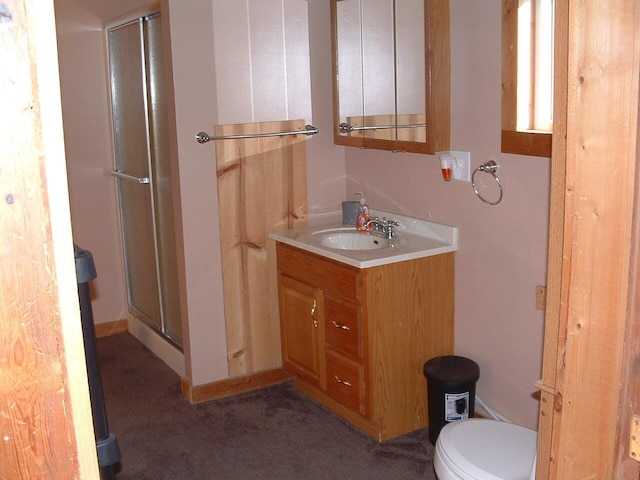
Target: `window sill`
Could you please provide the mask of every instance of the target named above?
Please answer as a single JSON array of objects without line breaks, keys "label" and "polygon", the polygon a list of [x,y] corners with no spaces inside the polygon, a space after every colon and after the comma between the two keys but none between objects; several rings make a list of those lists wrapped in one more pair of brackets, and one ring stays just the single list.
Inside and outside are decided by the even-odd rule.
[{"label": "window sill", "polygon": [[552,141],[552,134],[547,132],[523,132],[506,130],[502,130],[501,135],[501,152],[506,153],[545,157],[551,157]]}]

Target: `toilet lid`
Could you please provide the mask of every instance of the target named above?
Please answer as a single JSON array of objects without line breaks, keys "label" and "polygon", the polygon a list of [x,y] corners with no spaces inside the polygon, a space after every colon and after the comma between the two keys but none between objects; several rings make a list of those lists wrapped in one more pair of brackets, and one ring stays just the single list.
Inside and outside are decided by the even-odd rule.
[{"label": "toilet lid", "polygon": [[492,480],[528,480],[535,459],[537,435],[534,430],[508,423],[491,420],[479,419],[469,419],[451,423],[445,426],[440,433],[437,441],[440,458],[446,465],[463,479]]}]

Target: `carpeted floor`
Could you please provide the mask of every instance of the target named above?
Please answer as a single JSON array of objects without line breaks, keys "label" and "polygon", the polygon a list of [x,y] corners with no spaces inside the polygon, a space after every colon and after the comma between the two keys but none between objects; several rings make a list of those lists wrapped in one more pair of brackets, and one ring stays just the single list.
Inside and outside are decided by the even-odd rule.
[{"label": "carpeted floor", "polygon": [[351,479],[356,480],[435,480],[432,464],[433,448],[429,442],[426,429],[380,444],[292,387],[290,382],[257,391],[193,406],[182,397],[179,377],[132,336],[126,333],[97,340],[97,347],[110,429],[118,437],[122,460],[116,468],[116,480],[184,480],[188,479],[281,480]]}]

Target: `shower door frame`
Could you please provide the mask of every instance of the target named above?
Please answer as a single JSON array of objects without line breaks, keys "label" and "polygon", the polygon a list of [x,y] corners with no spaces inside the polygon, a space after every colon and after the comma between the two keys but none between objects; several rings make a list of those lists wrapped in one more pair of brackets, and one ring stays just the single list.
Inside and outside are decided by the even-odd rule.
[{"label": "shower door frame", "polygon": [[[152,141],[153,132],[151,115],[153,115],[149,97],[149,84],[152,80],[150,75],[148,62],[151,55],[147,50],[149,41],[145,29],[144,22],[161,16],[161,11],[156,11],[147,14],[139,15],[132,19],[108,26],[105,33],[109,55],[108,62],[110,86],[110,96],[115,160],[115,170],[111,173],[116,179],[117,185],[122,244],[128,307],[129,312],[159,334],[164,339],[182,352],[183,342],[167,328],[165,302],[161,269],[162,261],[160,257],[158,213],[156,202],[156,182],[154,166],[154,157]],[[118,158],[117,133],[119,129],[118,119],[115,113],[117,109],[116,100],[113,90],[114,74],[111,67],[111,52],[110,33],[119,29],[129,27],[137,24],[140,37],[141,81],[142,93],[142,100],[144,108],[144,124],[146,151],[146,176],[139,177],[120,171],[122,161]],[[153,237],[153,247],[155,290],[157,294],[158,322],[136,305],[131,276],[131,255],[135,255],[129,249],[125,216],[124,182],[138,183],[143,188],[149,188],[148,196],[151,218],[151,225]]]}]

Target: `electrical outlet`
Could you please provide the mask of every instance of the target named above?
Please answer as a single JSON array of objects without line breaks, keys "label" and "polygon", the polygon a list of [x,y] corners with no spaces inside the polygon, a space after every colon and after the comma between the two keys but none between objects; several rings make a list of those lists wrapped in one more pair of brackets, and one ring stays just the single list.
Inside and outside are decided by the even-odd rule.
[{"label": "electrical outlet", "polygon": [[470,152],[454,151],[450,151],[449,154],[451,156],[452,174],[452,179],[455,180],[469,182],[471,181],[470,162]]},{"label": "electrical outlet", "polygon": [[546,286],[537,285],[535,289],[535,303],[536,309],[544,311],[546,306]]}]

